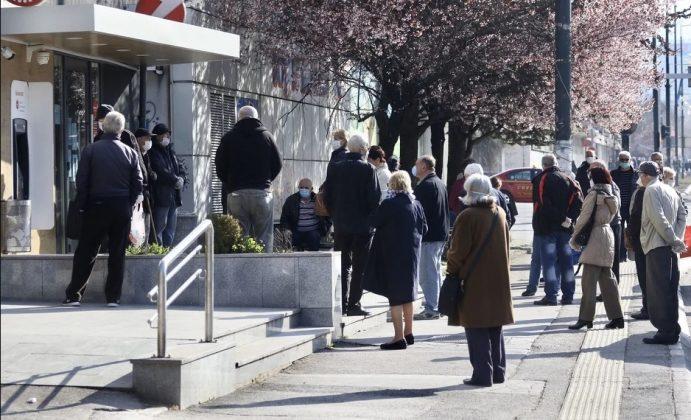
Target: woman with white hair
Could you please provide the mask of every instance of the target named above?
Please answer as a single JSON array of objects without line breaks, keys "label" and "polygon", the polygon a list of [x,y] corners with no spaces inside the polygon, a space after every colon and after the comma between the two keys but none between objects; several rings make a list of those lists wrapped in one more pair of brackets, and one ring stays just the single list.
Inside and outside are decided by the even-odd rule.
[{"label": "woman with white hair", "polygon": [[416,282],[418,271],[422,238],[428,230],[423,207],[412,194],[411,179],[406,171],[396,171],[389,180],[389,198],[385,199],[370,218],[370,226],[376,230],[365,273],[364,288],[388,298],[391,309],[391,313],[394,329],[394,336],[391,341],[380,346],[382,350],[403,350],[414,343],[413,329],[413,303],[417,298],[417,289]]},{"label": "woman with white hair", "polygon": [[467,193],[463,199],[466,209],[460,213],[455,223],[450,248],[448,252],[447,273],[448,280],[461,282],[464,289],[464,295],[455,312],[449,315],[448,325],[465,327],[470,359],[473,369],[472,377],[463,381],[467,385],[488,387],[505,381],[506,361],[502,326],[514,323],[509,274],[509,234],[504,210],[497,206],[495,198],[491,195],[491,180],[484,175],[476,174],[467,178],[464,187]]}]

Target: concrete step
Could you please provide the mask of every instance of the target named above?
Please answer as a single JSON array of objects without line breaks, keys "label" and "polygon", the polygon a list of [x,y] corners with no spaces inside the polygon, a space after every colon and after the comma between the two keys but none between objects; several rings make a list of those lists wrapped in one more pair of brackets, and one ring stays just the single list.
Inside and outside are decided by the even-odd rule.
[{"label": "concrete step", "polygon": [[[389,321],[390,317],[389,304],[387,298],[369,292],[365,292],[361,300],[361,304],[364,310],[371,313],[367,316],[344,316],[341,326],[342,328],[342,339],[346,339],[366,330],[382,325]],[[414,303],[414,312],[418,311],[422,303],[422,294]]]}]

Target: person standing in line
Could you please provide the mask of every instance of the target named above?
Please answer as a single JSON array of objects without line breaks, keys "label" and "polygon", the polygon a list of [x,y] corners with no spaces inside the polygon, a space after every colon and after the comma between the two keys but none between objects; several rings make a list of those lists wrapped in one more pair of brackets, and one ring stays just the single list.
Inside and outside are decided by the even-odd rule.
[{"label": "person standing in line", "polygon": [[413,194],[410,177],[406,171],[396,171],[389,180],[389,197],[383,201],[370,218],[369,222],[375,233],[365,272],[364,288],[378,294],[385,296],[389,301],[394,333],[392,340],[379,346],[383,350],[403,350],[414,343],[413,326],[413,303],[417,298],[417,280],[420,261],[421,240],[427,231],[424,209]]},{"label": "person standing in line", "polygon": [[449,315],[448,324],[454,326],[464,326],[465,330],[473,372],[472,377],[463,381],[465,385],[487,387],[505,382],[506,362],[505,347],[502,326],[514,323],[509,270],[509,231],[503,209],[497,206],[494,198],[491,194],[491,182],[487,176],[476,174],[467,179],[465,185],[466,195],[463,199],[467,209],[460,214],[455,223],[448,256],[447,273],[458,281],[463,281],[464,295],[455,312]]},{"label": "person standing in line", "polygon": [[381,147],[377,145],[370,147],[368,154],[368,162],[374,166],[375,168],[381,191],[381,195],[380,204],[388,195],[388,182],[392,175],[393,174],[389,171],[385,153]]},{"label": "person standing in line", "polygon": [[633,169],[631,154],[627,151],[620,151],[618,159],[618,167],[611,172],[613,182],[619,187],[621,198],[620,213],[621,217],[620,232],[619,262],[626,262],[626,248],[624,242],[624,234],[625,230],[628,226],[630,219],[630,208],[633,193],[637,187],[638,173]]},{"label": "person standing in line", "polygon": [[[616,182],[612,181],[611,184],[613,194],[616,198],[619,206],[615,215],[610,224],[612,230],[614,234],[615,246],[615,254],[612,265],[612,269],[618,285],[620,281],[620,260],[621,238],[621,232],[622,228],[621,223],[621,191]],[[590,169],[599,168],[606,170],[609,173],[607,166],[602,160],[596,160],[591,164]],[[598,294],[597,301],[602,301],[602,296]],[[592,184],[592,179],[588,181]],[[590,170],[587,175],[590,176]]]},{"label": "person standing in line", "polygon": [[298,182],[298,192],[288,197],[283,205],[281,217],[281,226],[290,230],[292,234],[292,247],[300,251],[320,251],[321,236],[325,236],[330,227],[326,217],[317,216],[315,211],[316,203],[316,195],[313,190],[313,184],[310,179],[304,178]]},{"label": "person standing in line", "polygon": [[71,281],[66,290],[66,298],[62,304],[68,306],[79,306],[84,291],[100,248],[102,239],[108,234],[108,271],[105,287],[107,307],[118,307],[120,301],[124,272],[125,252],[128,242],[133,206],[142,203],[143,180],[136,152],[118,140],[125,126],[125,119],[123,115],[114,111],[107,114],[102,123],[104,133],[100,141],[87,145],[80,158],[76,179],[79,201],[77,205],[82,218],[82,227],[77,248],[74,255]]},{"label": "person standing in line", "polygon": [[152,131],[154,136],[153,147],[148,151],[152,172],[152,189],[154,205],[153,212],[155,229],[157,234],[157,242],[164,247],[171,247],[174,243],[177,221],[177,209],[182,205],[181,196],[181,191],[184,185],[184,174],[180,167],[177,156],[171,145],[171,132],[165,124],[160,123],[156,125]]},{"label": "person standing in line", "polygon": [[[582,287],[582,296],[578,322],[568,327],[574,331],[585,327],[592,328],[595,315],[597,285],[599,284],[604,302],[607,315],[610,321],[605,327],[607,329],[624,328],[624,322],[617,283],[612,270],[612,263],[615,258],[615,251],[617,244],[610,223],[619,210],[618,198],[612,193],[612,181],[610,173],[604,168],[591,166],[589,173],[592,184],[583,204],[582,210],[575,224],[574,233],[570,241],[571,248],[582,252],[578,262],[583,264]],[[575,242],[576,238],[589,222],[593,213],[595,213],[589,239],[584,248]]]},{"label": "person standing in line", "polygon": [[[514,220],[511,215],[505,195],[498,190],[491,188],[490,193],[495,199],[497,205],[503,209],[505,213],[507,222],[509,229],[513,226]],[[484,170],[481,164],[476,163],[472,163],[467,165],[464,171],[464,178],[466,179],[472,175],[477,174],[484,175]],[[460,207],[461,212],[466,208],[465,204],[461,200]]]},{"label": "person standing in line", "polygon": [[475,160],[471,158],[466,158],[461,164],[456,180],[455,180],[449,193],[449,201],[451,224],[453,224],[458,215],[461,211],[461,199],[465,194],[464,186],[465,178],[464,172],[468,165],[475,163]]},{"label": "person standing in line", "polygon": [[545,283],[545,297],[534,302],[535,305],[545,305],[554,306],[558,304],[557,299],[558,292],[561,284],[562,296],[561,303],[565,305],[572,304],[575,286],[571,249],[569,242],[571,234],[572,221],[576,219],[575,208],[571,204],[580,198],[573,195],[578,193],[572,188],[570,179],[557,166],[556,157],[552,154],[547,154],[542,157],[543,171],[533,179],[533,195],[534,209],[532,225],[535,235],[541,236],[540,241],[541,246],[540,255]]},{"label": "person standing in line", "polygon": [[509,225],[512,226],[515,224],[518,213],[517,207],[515,201],[511,199],[508,195],[501,191],[502,186],[503,184],[501,179],[497,177],[491,177],[492,188],[500,193],[504,199],[506,203],[508,211],[507,216],[509,219]]},{"label": "person standing in line", "polygon": [[583,195],[586,196],[588,192],[590,187],[590,183],[588,175],[588,170],[590,169],[590,165],[597,159],[595,149],[588,149],[585,153],[585,160],[578,168],[576,174],[576,180],[580,185],[581,190]]},{"label": "person standing in line", "polygon": [[442,256],[445,244],[449,235],[448,194],[444,183],[435,172],[436,161],[433,156],[427,155],[419,158],[416,163],[416,172],[419,182],[413,192],[423,207],[428,229],[422,240],[420,259],[419,283],[425,296],[424,309],[414,316],[416,320],[425,320],[438,319],[440,315],[438,309],[439,294],[442,280]]},{"label": "person standing in line", "polygon": [[392,173],[397,171],[400,170],[400,166],[399,157],[395,155],[391,155],[387,160],[387,165],[390,172]]},{"label": "person standing in line", "polygon": [[140,168],[143,167],[142,173],[143,179],[143,204],[145,232],[144,245],[149,243],[151,229],[152,209],[151,187],[149,178],[151,173],[150,161],[148,153],[153,145],[151,138],[151,132],[145,128],[138,128],[134,134],[137,140],[138,145],[141,152],[140,161]]},{"label": "person standing in line", "polygon": [[633,194],[631,201],[630,215],[629,224],[626,229],[626,233],[628,248],[633,250],[638,282],[642,295],[642,306],[639,312],[630,315],[632,318],[638,320],[649,320],[646,286],[647,288],[646,275],[646,257],[642,247],[640,235],[641,229],[643,201],[645,190],[645,186],[643,186],[640,177],[637,181],[638,188]]},{"label": "person standing in line", "polygon": [[216,152],[215,158],[216,176],[226,184],[229,195],[227,200],[229,213],[237,218],[245,234],[256,238],[264,245],[266,253],[273,253],[273,194],[270,186],[282,170],[282,161],[274,137],[259,119],[257,110],[251,106],[243,106],[238,112],[238,120],[233,129],[224,135]]},{"label": "person standing in line", "polygon": [[369,144],[361,134],[355,134],[350,137],[347,145],[349,152],[344,161],[337,163],[328,168],[326,180],[324,186],[325,202],[334,226],[335,251],[341,251],[342,311],[346,316],[365,316],[370,313],[362,309],[360,301],[363,289],[363,277],[372,240],[372,231],[367,220],[378,206],[381,196],[381,192],[375,168],[365,161]]},{"label": "person standing in line", "polygon": [[664,156],[662,153],[658,152],[653,152],[650,157],[650,160],[655,163],[661,168],[665,167],[664,166]]},{"label": "person standing in line", "polygon": [[687,251],[683,240],[686,224],[686,212],[678,195],[672,187],[660,181],[659,168],[654,162],[645,162],[639,166],[639,174],[642,183],[646,188],[643,200],[643,207],[641,221],[641,244],[646,256],[646,287],[648,310],[651,322],[658,331],[653,337],[643,338],[645,344],[677,344],[681,330],[678,321],[678,292],[680,276],[678,264],[678,254]]},{"label": "person standing in line", "polygon": [[336,129],[332,134],[332,143],[333,151],[331,155],[329,163],[329,167],[332,165],[345,160],[346,156],[348,152],[346,147],[348,138],[348,133],[343,129]]}]

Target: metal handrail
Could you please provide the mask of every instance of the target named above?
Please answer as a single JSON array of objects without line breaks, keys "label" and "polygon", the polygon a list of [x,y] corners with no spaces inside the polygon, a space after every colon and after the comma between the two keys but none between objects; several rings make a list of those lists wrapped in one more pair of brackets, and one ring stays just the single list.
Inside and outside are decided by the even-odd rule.
[{"label": "metal handrail", "polygon": [[[158,331],[157,346],[157,358],[166,358],[166,318],[168,306],[173,303],[182,292],[198,278],[203,278],[205,282],[205,337],[204,342],[213,342],[214,283],[214,230],[211,221],[207,219],[203,221],[193,230],[159,262],[158,285],[151,289],[147,295],[150,300],[157,303],[157,313],[147,321],[152,325],[154,320],[158,319],[157,327]],[[201,251],[202,246],[198,245],[174,268],[169,272],[168,270],[172,263],[197,241],[203,234],[205,238],[205,250],[206,270],[198,269],[168,298],[167,293],[167,282],[173,278],[179,271]]]}]

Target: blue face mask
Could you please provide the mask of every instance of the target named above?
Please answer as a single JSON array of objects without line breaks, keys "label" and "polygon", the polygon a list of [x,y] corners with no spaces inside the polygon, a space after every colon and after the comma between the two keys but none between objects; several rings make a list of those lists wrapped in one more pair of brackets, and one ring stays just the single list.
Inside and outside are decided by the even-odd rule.
[{"label": "blue face mask", "polygon": [[619,162],[620,169],[621,168],[625,170],[628,170],[630,168],[631,164],[628,162]]},{"label": "blue face mask", "polygon": [[308,198],[311,196],[311,192],[310,189],[306,188],[300,188],[299,191],[300,197],[303,198]]}]

